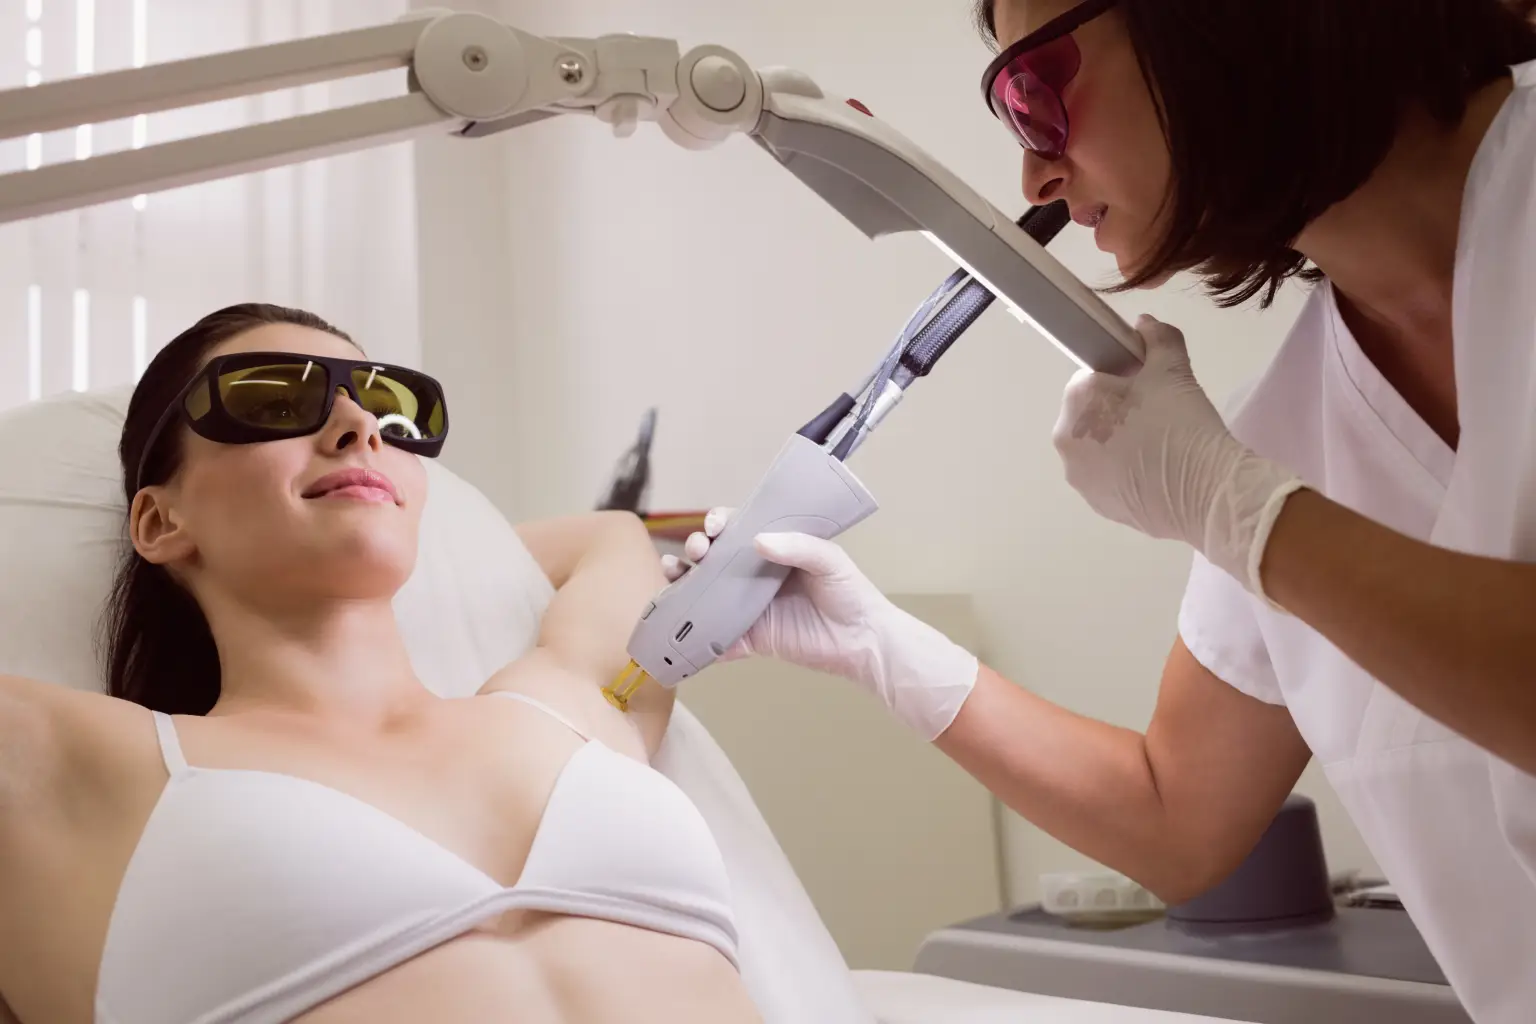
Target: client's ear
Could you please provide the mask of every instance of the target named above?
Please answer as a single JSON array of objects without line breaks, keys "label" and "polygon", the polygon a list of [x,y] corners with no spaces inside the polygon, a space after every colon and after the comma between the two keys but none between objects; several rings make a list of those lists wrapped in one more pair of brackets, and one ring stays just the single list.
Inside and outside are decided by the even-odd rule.
[{"label": "client's ear", "polygon": [[196,552],[196,546],[188,530],[176,511],[166,488],[157,486],[141,489],[135,496],[130,509],[128,525],[130,540],[141,557],[151,564],[166,565],[186,560]]}]

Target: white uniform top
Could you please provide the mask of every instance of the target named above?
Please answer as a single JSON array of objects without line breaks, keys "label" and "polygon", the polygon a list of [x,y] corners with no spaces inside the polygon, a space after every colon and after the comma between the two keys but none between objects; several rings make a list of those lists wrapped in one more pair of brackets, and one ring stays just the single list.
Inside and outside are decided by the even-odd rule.
[{"label": "white uniform top", "polygon": [[[1453,327],[1460,438],[1454,451],[1433,432],[1365,357],[1341,319],[1329,284],[1318,287],[1271,365],[1228,418],[1235,435],[1261,454],[1284,463],[1326,496],[1397,531],[1445,548],[1508,560],[1536,562],[1536,62],[1514,68],[1515,90],[1482,143],[1467,181],[1455,270]],[[1536,1022],[1536,779],[1476,747],[1397,697],[1311,628],[1250,596],[1230,577],[1196,556],[1179,619],[1180,635],[1197,660],[1230,685],[1265,702],[1285,705],[1468,1011],[1480,1024]]]}]

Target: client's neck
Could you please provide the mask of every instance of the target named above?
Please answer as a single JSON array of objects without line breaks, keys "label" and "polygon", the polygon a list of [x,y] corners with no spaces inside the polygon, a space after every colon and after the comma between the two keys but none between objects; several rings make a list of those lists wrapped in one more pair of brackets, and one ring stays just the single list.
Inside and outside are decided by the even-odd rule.
[{"label": "client's neck", "polygon": [[332,601],[257,610],[217,601],[204,603],[220,654],[222,692],[213,713],[267,709],[343,716],[360,723],[385,719],[433,699],[414,673],[389,600]]}]

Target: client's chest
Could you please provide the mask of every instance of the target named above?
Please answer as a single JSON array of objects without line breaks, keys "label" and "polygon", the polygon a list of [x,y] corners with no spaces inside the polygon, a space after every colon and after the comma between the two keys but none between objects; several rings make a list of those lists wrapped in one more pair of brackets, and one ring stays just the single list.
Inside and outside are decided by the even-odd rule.
[{"label": "client's chest", "polygon": [[176,832],[174,843],[194,859],[229,857],[245,861],[245,870],[293,872],[311,855],[355,867],[362,874],[398,863],[412,872],[439,861],[451,877],[460,866],[509,886],[517,878],[556,779],[579,741],[544,731],[455,722],[451,726],[398,737],[341,737],[317,741],[306,737],[277,743],[246,743],[243,736],[204,747],[194,734],[186,741],[187,770],[172,777],[146,826],[141,848],[161,831]]}]

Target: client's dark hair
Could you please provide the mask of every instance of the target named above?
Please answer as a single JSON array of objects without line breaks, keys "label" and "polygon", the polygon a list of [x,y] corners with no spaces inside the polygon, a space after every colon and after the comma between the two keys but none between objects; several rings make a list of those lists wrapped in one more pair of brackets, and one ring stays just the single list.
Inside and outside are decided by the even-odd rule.
[{"label": "client's dark hair", "polygon": [[[1447,127],[1460,123],[1471,95],[1519,64],[1536,59],[1534,0],[1122,0],[1117,4],[1158,109],[1174,168],[1164,230],[1139,270],[1116,290],[1141,286],[1172,272],[1195,270],[1222,306],[1236,305],[1260,294],[1266,306],[1287,278],[1321,276],[1292,245],[1309,223],[1362,186],[1386,157],[1405,111],[1416,106]],[[995,43],[994,0],[977,0],[975,17],[984,35]]]},{"label": "client's dark hair", "polygon": [[[205,616],[191,594],[164,567],[149,563],[129,544],[118,570],[102,621],[108,693],[154,710],[176,714],[205,715],[219,698],[221,675],[219,656]],[[268,304],[248,303],[226,307],[205,317],[170,341],[148,365],[132,396],[120,438],[119,454],[127,503],[134,501],[132,478],[158,419],[206,360],[211,348],[244,332],[268,324],[289,324],[320,330],[351,342],[348,335],[310,312]],[[159,436],[145,466],[141,487],[166,483],[180,467],[182,431],[175,422]]]}]

